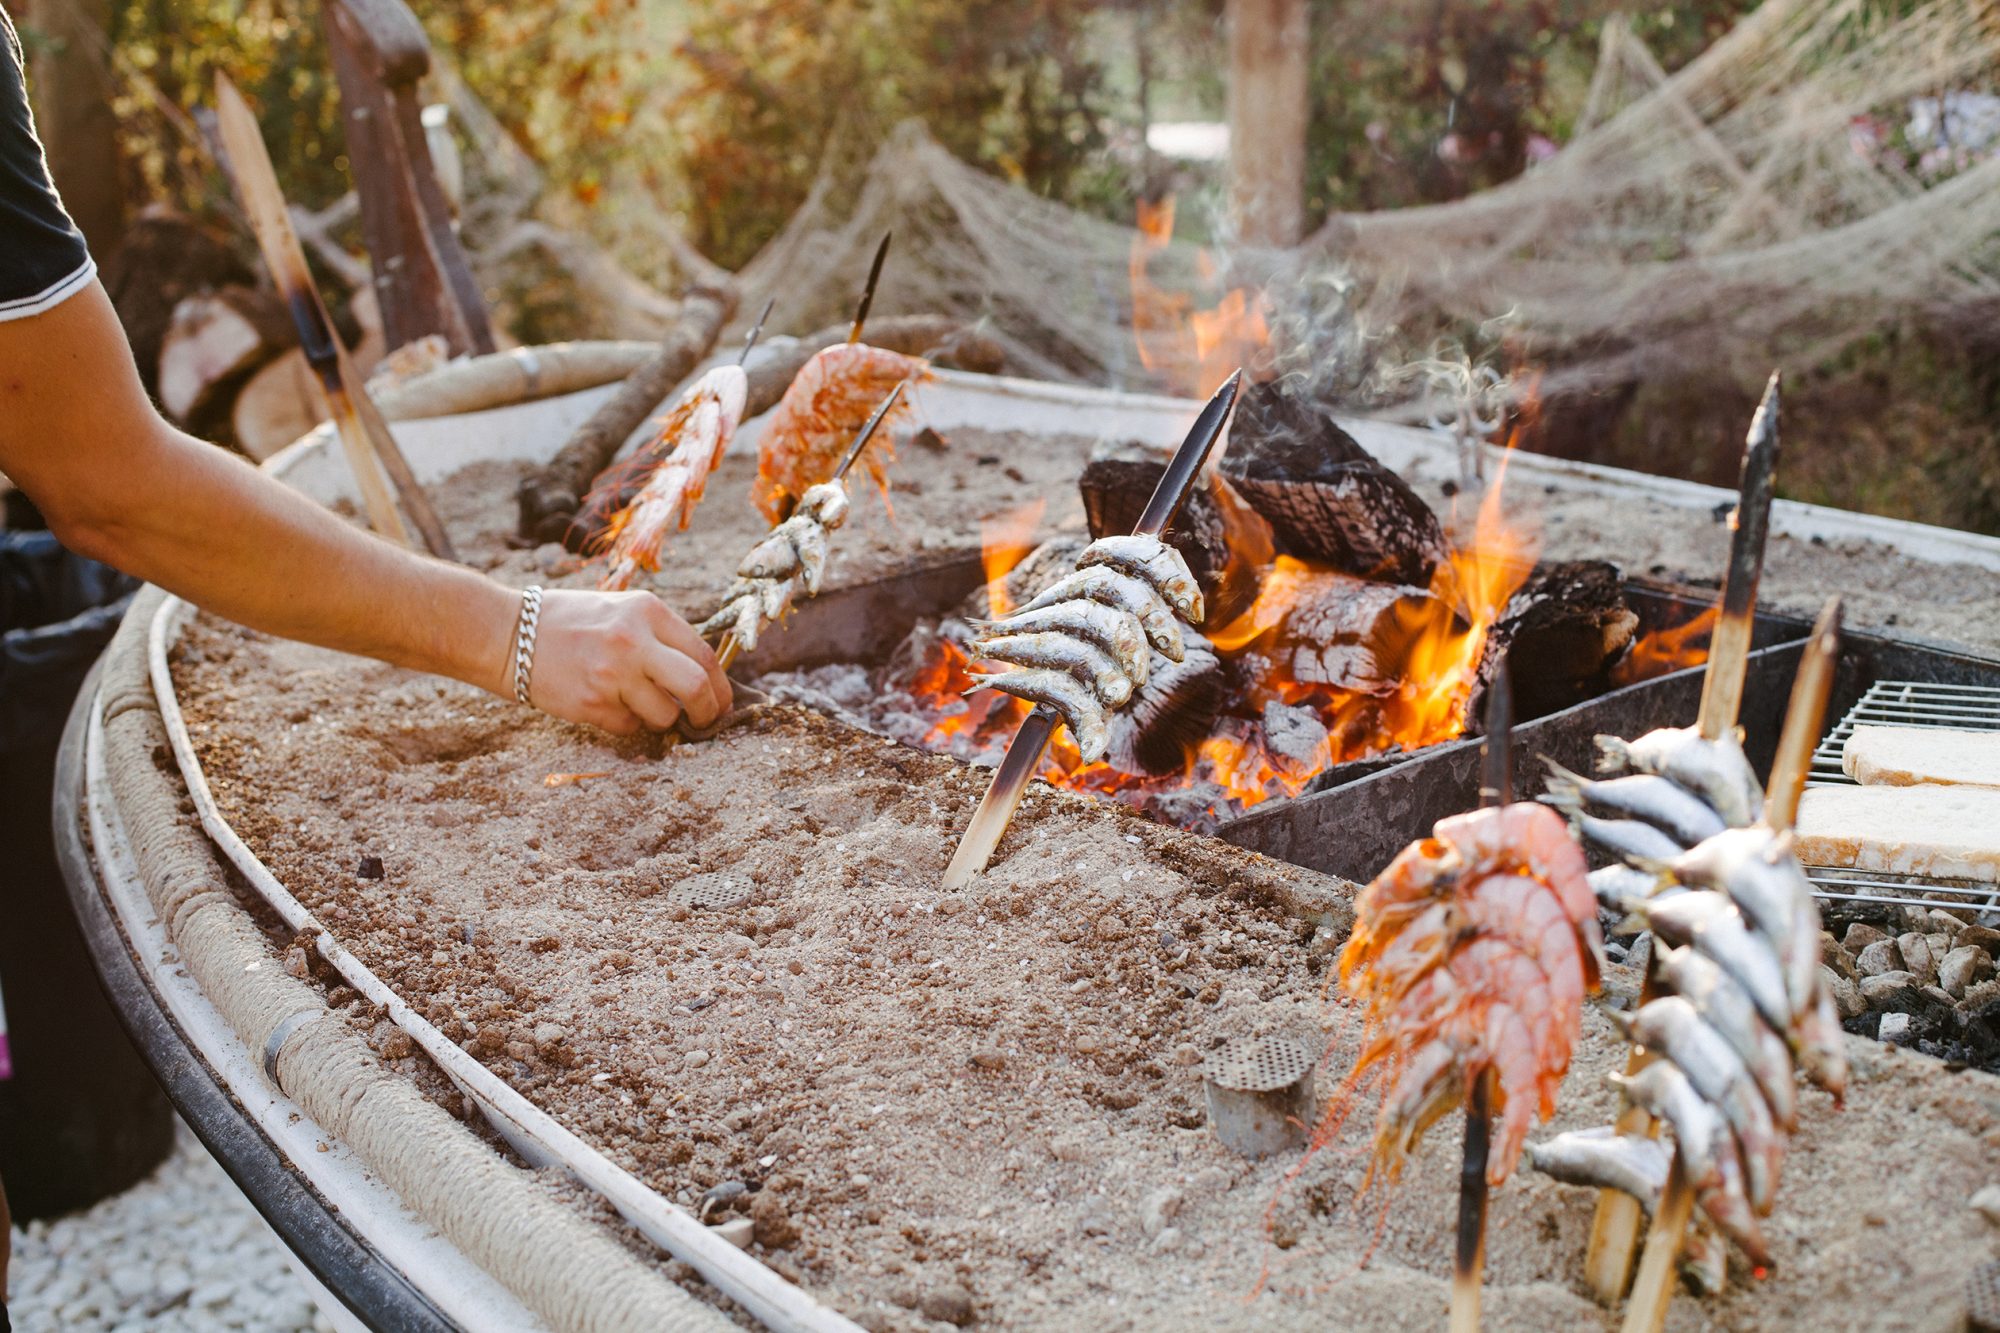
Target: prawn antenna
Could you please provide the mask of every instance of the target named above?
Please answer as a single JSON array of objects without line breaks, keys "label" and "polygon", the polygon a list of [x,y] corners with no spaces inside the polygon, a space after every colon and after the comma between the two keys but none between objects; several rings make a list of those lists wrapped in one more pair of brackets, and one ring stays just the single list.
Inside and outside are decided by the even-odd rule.
[{"label": "prawn antenna", "polygon": [[858,343],[871,307],[893,234],[892,230],[885,233],[874,254],[867,279],[847,341],[851,344]]}]

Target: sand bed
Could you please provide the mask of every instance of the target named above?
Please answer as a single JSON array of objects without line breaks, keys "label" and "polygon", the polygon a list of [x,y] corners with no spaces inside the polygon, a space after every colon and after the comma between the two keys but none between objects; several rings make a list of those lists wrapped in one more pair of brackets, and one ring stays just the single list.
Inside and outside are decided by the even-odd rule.
[{"label": "sand bed", "polygon": [[[1011,1328],[1435,1328],[1442,1321],[1458,1125],[1441,1123],[1402,1184],[1378,1242],[1376,1202],[1357,1202],[1359,1143],[1338,1143],[1286,1182],[1295,1158],[1250,1165],[1225,1152],[1203,1122],[1199,1057],[1228,1035],[1282,1031],[1330,1043],[1322,1088],[1337,1082],[1351,1035],[1345,1010],[1322,1001],[1324,966],[1343,933],[1345,885],[1046,789],[1033,793],[989,873],[963,896],[941,895],[936,881],[984,776],[787,707],[756,711],[702,747],[610,742],[457,686],[199,621],[175,664],[190,726],[224,812],[275,872],[373,968],[504,1079],[668,1195],[699,1209],[705,1194],[734,1195],[711,1215],[754,1218],[759,1256],[870,1328],[917,1329],[948,1320]],[[1856,1085],[1845,1113],[1810,1093],[1771,1228],[1777,1271],[1716,1301],[1677,1301],[1672,1328],[1948,1327],[1968,1268],[1996,1253],[1995,1232],[1965,1200],[2000,1174],[2000,1081],[1855,1039]],[[1576,1286],[1591,1197],[1524,1173],[1494,1197],[1488,1326],[1546,1330],[1602,1320]],[[1615,1108],[1602,1076],[1623,1059],[1607,1021],[1592,1011],[1558,1125],[1604,1123]],[[387,1053],[417,1067],[393,1029],[349,1008]],[[704,909],[692,898],[740,894],[739,906]],[[606,774],[549,788],[548,773]]]}]

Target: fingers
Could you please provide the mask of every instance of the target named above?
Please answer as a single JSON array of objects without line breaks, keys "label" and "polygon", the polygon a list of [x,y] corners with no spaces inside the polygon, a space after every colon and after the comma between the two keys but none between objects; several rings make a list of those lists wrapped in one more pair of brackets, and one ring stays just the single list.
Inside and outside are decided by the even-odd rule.
[{"label": "fingers", "polygon": [[725,679],[719,696],[707,671],[689,655],[656,642],[640,646],[639,664],[649,683],[675,700],[697,727],[707,727],[727,710],[728,687]]},{"label": "fingers", "polygon": [[[658,598],[648,595],[648,617],[658,641],[689,659],[706,675],[712,694],[718,705],[718,715],[727,710],[732,694],[726,675],[713,650],[689,624]],[[694,719],[701,725],[708,725],[698,715]],[[692,704],[687,695],[680,695],[683,699]]]},{"label": "fingers", "polygon": [[625,683],[620,692],[620,700],[635,718],[638,724],[655,731],[665,731],[673,727],[682,714],[682,706],[673,695],[645,675],[636,675]]}]

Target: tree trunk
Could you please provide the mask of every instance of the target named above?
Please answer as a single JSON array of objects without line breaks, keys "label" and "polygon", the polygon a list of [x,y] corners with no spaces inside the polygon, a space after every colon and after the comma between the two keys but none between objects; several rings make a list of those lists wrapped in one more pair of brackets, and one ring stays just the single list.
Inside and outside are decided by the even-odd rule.
[{"label": "tree trunk", "polygon": [[36,0],[26,10],[30,22],[51,40],[33,57],[30,78],[38,131],[45,147],[51,175],[67,209],[83,233],[93,255],[102,263],[122,241],[125,217],[115,115],[112,109],[113,87],[104,54],[111,9],[110,0]]},{"label": "tree trunk", "polygon": [[1227,0],[1230,64],[1228,107],[1230,131],[1231,208],[1239,240],[1251,244],[1283,247],[1297,244],[1304,235],[1304,185],[1308,115],[1308,29],[1306,0]]}]

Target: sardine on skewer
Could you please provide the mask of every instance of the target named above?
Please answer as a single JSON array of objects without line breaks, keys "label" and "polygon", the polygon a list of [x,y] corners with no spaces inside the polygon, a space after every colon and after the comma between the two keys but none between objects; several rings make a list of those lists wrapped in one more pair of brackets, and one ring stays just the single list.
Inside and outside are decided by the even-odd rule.
[{"label": "sardine on skewer", "polygon": [[1845,1049],[1845,1037],[1831,990],[1822,976],[1817,986],[1813,1004],[1798,1017],[1797,1040],[1800,1068],[1815,1084],[1831,1094],[1837,1103],[1843,1102],[1849,1070]]},{"label": "sardine on skewer", "polygon": [[838,530],[844,523],[850,507],[850,497],[843,481],[829,481],[816,484],[808,488],[801,497],[795,510],[795,516],[808,517],[828,531]]},{"label": "sardine on skewer", "polygon": [[1689,847],[1728,828],[1714,809],[1689,789],[1670,778],[1644,773],[1608,779],[1591,779],[1575,773],[1549,759],[1544,761],[1550,770],[1551,792],[1573,793],[1578,805],[1586,803],[1617,812],[1622,817],[1643,820],[1669,834],[1680,846]]},{"label": "sardine on skewer", "polygon": [[1698,1093],[1722,1112],[1737,1140],[1745,1168],[1750,1203],[1759,1216],[1768,1214],[1773,1204],[1783,1149],[1772,1115],[1748,1069],[1725,1038],[1706,1023],[1694,1005],[1683,996],[1666,995],[1650,1001],[1630,1016],[1609,1010],[1609,1016],[1623,1028],[1629,1040],[1652,1053],[1664,1056],[1683,1072]]},{"label": "sardine on skewer", "polygon": [[1527,1148],[1528,1161],[1536,1169],[1563,1183],[1620,1190],[1637,1200],[1649,1216],[1655,1211],[1669,1173],[1670,1151],[1660,1140],[1639,1134],[1619,1135],[1611,1125],[1566,1132]]},{"label": "sardine on skewer", "polygon": [[1033,633],[1005,633],[976,640],[973,647],[977,658],[1029,669],[1064,670],[1092,688],[1099,702],[1108,708],[1118,708],[1131,698],[1134,684],[1110,653],[1087,639],[1053,631]]},{"label": "sardine on skewer", "polygon": [[1796,1089],[1787,1041],[1761,1018],[1747,993],[1713,959],[1689,947],[1662,947],[1653,955],[1667,988],[1692,1004],[1708,1026],[1729,1043],[1757,1085],[1777,1124],[1788,1132],[1797,1126]]},{"label": "sardine on skewer", "polygon": [[1684,1169],[1702,1210],[1758,1264],[1769,1264],[1768,1250],[1749,1199],[1743,1166],[1733,1137],[1719,1111],[1701,1098],[1682,1071],[1668,1059],[1655,1059],[1634,1075],[1609,1075],[1633,1103],[1672,1126]]},{"label": "sardine on skewer", "polygon": [[1637,819],[1604,819],[1584,812],[1574,792],[1552,792],[1544,796],[1541,800],[1562,812],[1576,832],[1584,839],[1613,854],[1642,864],[1671,861],[1685,850],[1673,837],[1651,824]]},{"label": "sardine on skewer", "polygon": [[1727,1252],[1724,1240],[1715,1225],[1703,1215],[1697,1214],[1693,1219],[1685,1239],[1680,1268],[1682,1278],[1696,1295],[1704,1297],[1718,1294],[1725,1289],[1727,1280]]},{"label": "sardine on skewer", "polygon": [[1603,734],[1596,738],[1600,771],[1608,774],[1635,771],[1669,778],[1700,794],[1732,828],[1754,824],[1763,814],[1762,788],[1734,735],[1713,741],[1703,738],[1697,728],[1655,730],[1631,741]]},{"label": "sardine on skewer", "polygon": [[1794,1014],[1803,1012],[1812,1002],[1820,959],[1820,920],[1809,883],[1791,850],[1790,837],[1760,826],[1725,831],[1694,846],[1668,863],[1670,871],[1684,884],[1723,891],[1757,930],[1772,942],[1784,966],[1788,997]]},{"label": "sardine on skewer", "polygon": [[826,529],[814,518],[800,514],[788,519],[774,528],[748,554],[738,569],[738,576],[755,579],[777,579],[799,574],[808,596],[817,595],[823,575],[828,545]]},{"label": "sardine on skewer", "polygon": [[1168,659],[1178,662],[1184,657],[1183,639],[1171,609],[1149,583],[1109,567],[1095,566],[1075,571],[1045,589],[1021,608],[1024,613],[1080,598],[1098,602],[1132,614],[1138,619],[1150,643]]},{"label": "sardine on skewer", "polygon": [[1696,890],[1662,899],[1643,900],[1632,905],[1636,915],[1646,922],[1664,943],[1676,945],[1690,944],[1713,960],[1739,984],[1773,1031],[1788,1037],[1792,1031],[1794,1014],[1790,1007],[1782,966],[1771,942],[1752,931],[1726,895],[1716,891]]},{"label": "sardine on skewer", "polygon": [[1615,863],[1590,872],[1587,877],[1601,909],[1621,914],[1628,911],[1631,902],[1656,896],[1679,887],[1653,873],[1622,863]]},{"label": "sardine on skewer", "polygon": [[1094,541],[1078,556],[1077,567],[1108,566],[1145,581],[1191,626],[1199,627],[1204,619],[1203,597],[1199,586],[1178,550],[1153,535],[1132,534],[1107,536]]},{"label": "sardine on skewer", "polygon": [[1147,683],[1152,652],[1138,619],[1132,613],[1086,599],[1078,599],[1008,616],[1003,621],[975,620],[968,623],[981,635],[1059,633],[1091,642],[1113,655],[1125,676],[1138,688]]},{"label": "sardine on skewer", "polygon": [[1092,690],[1066,671],[1046,669],[1028,669],[995,674],[973,674],[978,687],[997,689],[1036,704],[1047,705],[1055,710],[1069,727],[1084,762],[1089,763],[1102,758],[1108,743],[1108,727],[1104,711]]}]

